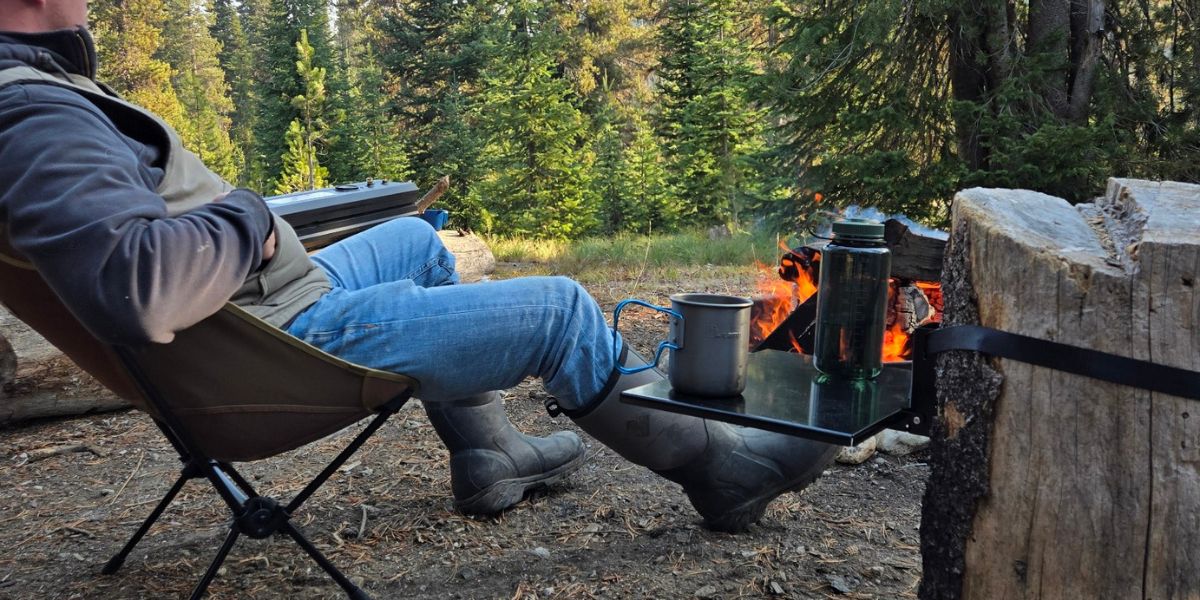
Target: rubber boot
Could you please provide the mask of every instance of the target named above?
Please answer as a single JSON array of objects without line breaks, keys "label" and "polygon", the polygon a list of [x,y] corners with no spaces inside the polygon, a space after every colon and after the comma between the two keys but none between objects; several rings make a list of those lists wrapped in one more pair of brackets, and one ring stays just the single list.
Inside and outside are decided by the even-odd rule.
[{"label": "rubber boot", "polygon": [[[601,400],[588,411],[569,415],[585,431],[632,462],[649,468],[656,473],[682,486],[692,504],[710,529],[728,532],[741,532],[760,519],[769,503],[784,492],[803,489],[816,479],[836,455],[838,447],[815,441],[627,404],[618,400],[622,391],[661,379],[662,375],[653,369],[632,375],[615,375]],[[622,361],[627,366],[645,365],[645,361],[633,351],[626,351]]]},{"label": "rubber boot", "polygon": [[527,436],[514,428],[506,415],[499,392],[491,392],[454,401],[423,403],[434,430],[450,452],[451,482],[456,509],[463,514],[478,516],[494,515],[520,502],[528,493],[555,483],[582,465],[585,449],[579,437],[573,432],[558,432],[543,438]]}]

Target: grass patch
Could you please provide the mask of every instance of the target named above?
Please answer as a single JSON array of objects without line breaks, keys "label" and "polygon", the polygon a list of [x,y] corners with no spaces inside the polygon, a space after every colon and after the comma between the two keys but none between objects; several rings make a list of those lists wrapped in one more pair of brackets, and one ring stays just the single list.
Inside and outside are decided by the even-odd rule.
[{"label": "grass patch", "polygon": [[726,238],[710,239],[703,231],[690,231],[681,233],[649,236],[625,234],[608,237],[587,238],[575,241],[533,240],[514,238],[491,238],[487,240],[498,262],[532,263],[542,266],[549,272],[564,274],[579,274],[592,269],[658,269],[703,266],[753,266],[756,261],[773,265],[779,254],[778,240],[772,235],[737,235]]}]

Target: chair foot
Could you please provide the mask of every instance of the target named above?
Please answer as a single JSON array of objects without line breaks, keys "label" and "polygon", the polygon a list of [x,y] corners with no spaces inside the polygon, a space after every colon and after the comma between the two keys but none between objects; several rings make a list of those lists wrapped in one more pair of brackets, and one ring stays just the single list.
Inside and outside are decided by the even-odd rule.
[{"label": "chair foot", "polygon": [[116,555],[111,558],[104,566],[101,570],[101,573],[105,575],[111,575],[116,573],[123,565],[125,558],[123,555]]},{"label": "chair foot", "polygon": [[203,596],[232,548],[239,537],[240,533],[236,526],[232,526],[228,534],[213,560],[203,576],[194,589],[190,598],[192,600],[200,600]]},{"label": "chair foot", "polygon": [[369,596],[360,588],[352,582],[325,557],[296,527],[289,522],[285,522],[281,530],[292,538],[347,594],[351,599],[365,599],[369,600]]},{"label": "chair foot", "polygon": [[102,570],[102,574],[109,575],[114,574],[123,564],[129,554],[158,519],[180,491],[189,478],[196,477],[194,469],[190,463],[184,467],[180,476],[147,518],[143,522],[139,528],[120,551],[109,560]]}]

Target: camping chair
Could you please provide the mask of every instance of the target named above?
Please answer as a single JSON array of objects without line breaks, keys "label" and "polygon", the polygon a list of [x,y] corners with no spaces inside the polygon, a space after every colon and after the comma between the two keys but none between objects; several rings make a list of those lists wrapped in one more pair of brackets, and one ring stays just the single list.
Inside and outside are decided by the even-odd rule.
[{"label": "camping chair", "polygon": [[[351,364],[318,350],[230,304],[212,316],[178,334],[173,342],[132,347],[106,346],[89,334],[62,304],[29,263],[19,258],[5,240],[6,227],[0,222],[0,303],[109,388],[150,414],[184,463],[179,477],[129,541],[103,568],[103,574],[113,574],[190,478],[206,478],[229,509],[232,520],[229,533],[190,597],[200,599],[240,535],[261,539],[279,533],[290,537],[353,598],[369,597],[350,581],[290,522],[290,517],[367,439],[417,391],[415,379]],[[309,483],[287,504],[258,494],[231,464],[274,456],[342,429],[372,414],[377,416]]]}]

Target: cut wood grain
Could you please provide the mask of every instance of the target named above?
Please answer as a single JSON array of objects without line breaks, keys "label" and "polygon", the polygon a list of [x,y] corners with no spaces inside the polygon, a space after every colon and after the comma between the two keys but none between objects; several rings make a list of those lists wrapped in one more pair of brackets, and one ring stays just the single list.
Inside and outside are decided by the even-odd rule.
[{"label": "cut wood grain", "polygon": [[[949,352],[937,358],[939,417],[935,423],[921,529],[924,572],[921,599],[1200,598],[1200,421],[1200,403],[970,352]],[[1200,371],[1200,296],[1194,288],[1200,268],[1200,186],[1116,179],[1097,203],[1073,206],[1058,198],[1026,191],[971,189],[956,196],[943,276],[944,325],[974,324],[1177,367]]]}]

